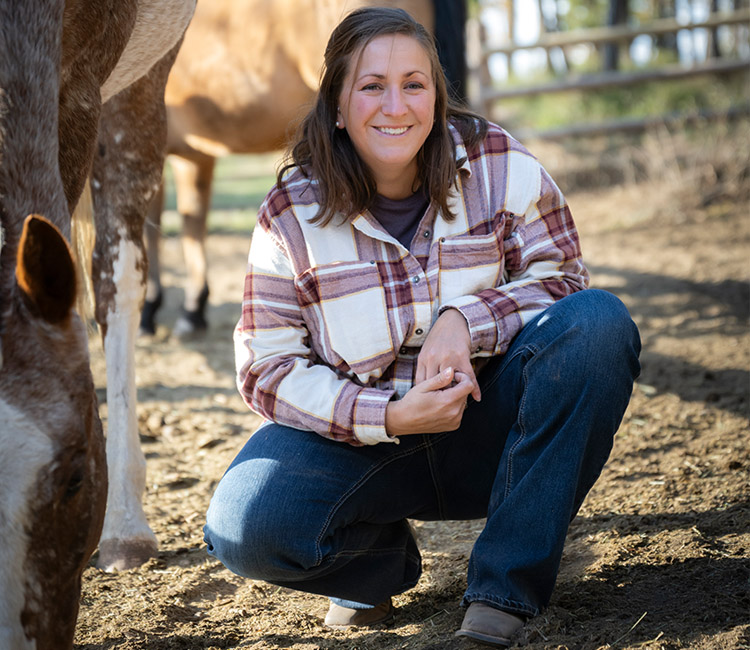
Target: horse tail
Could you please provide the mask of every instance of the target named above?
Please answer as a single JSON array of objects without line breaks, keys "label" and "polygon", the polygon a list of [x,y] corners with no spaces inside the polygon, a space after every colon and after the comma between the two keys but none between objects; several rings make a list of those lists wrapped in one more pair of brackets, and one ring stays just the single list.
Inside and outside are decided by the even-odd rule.
[{"label": "horse tail", "polygon": [[94,219],[93,202],[90,184],[90,180],[87,180],[82,193],[72,215],[71,230],[71,246],[77,271],[78,283],[76,294],[76,308],[82,320],[86,323],[90,334],[96,330],[95,319],[95,297],[93,283],[91,262],[95,243],[96,235]]}]

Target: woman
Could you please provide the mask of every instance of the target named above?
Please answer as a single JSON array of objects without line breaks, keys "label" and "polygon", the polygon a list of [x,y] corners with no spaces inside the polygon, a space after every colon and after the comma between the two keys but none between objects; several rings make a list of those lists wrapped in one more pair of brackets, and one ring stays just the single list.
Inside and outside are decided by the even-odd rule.
[{"label": "woman", "polygon": [[472,552],[463,604],[468,608],[459,634],[499,648],[550,601],[568,525],[605,463],[638,372],[639,335],[623,304],[609,293],[589,289],[575,228],[563,196],[539,163],[501,128],[450,104],[432,38],[402,10],[371,8],[350,13],[330,36],[318,99],[300,127],[290,158],[260,210],[250,252],[241,317],[235,335],[239,390],[250,407],[267,420],[245,445],[220,482],[209,508],[205,533],[209,551],[237,574],[331,597],[326,623],[333,627],[380,624],[393,618],[391,598],[417,584],[421,569],[420,556],[408,520],[488,518]]}]

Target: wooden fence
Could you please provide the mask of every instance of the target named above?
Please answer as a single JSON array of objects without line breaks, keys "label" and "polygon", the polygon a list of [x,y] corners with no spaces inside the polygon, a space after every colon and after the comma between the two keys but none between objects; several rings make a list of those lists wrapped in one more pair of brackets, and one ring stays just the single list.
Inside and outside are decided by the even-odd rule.
[{"label": "wooden fence", "polygon": [[[469,101],[474,109],[492,119],[496,103],[504,99],[572,91],[587,91],[631,85],[651,81],[669,81],[699,75],[719,74],[746,70],[750,80],[750,43],[736,49],[741,55],[713,57],[709,53],[704,61],[687,65],[677,64],[623,71],[602,71],[585,74],[571,72],[547,81],[532,84],[499,86],[490,76],[489,61],[491,56],[504,55],[510,64],[513,54],[524,50],[543,49],[547,54],[548,60],[553,49],[565,51],[580,45],[589,45],[598,50],[611,44],[629,47],[635,38],[645,35],[655,38],[700,29],[714,31],[725,26],[735,29],[735,39],[747,39],[750,32],[750,8],[741,8],[733,11],[712,13],[704,20],[684,24],[672,18],[658,19],[637,27],[624,25],[563,32],[543,32],[536,42],[528,44],[507,43],[499,46],[490,46],[480,21],[474,20],[468,25]],[[544,133],[535,133],[540,137],[561,138],[566,136],[646,128],[656,122],[686,118],[683,116],[665,115],[638,120],[630,119],[601,124],[572,125]],[[750,113],[750,103],[727,110],[720,116],[729,117]],[[708,119],[717,115],[707,113],[701,117]],[[485,8],[493,3],[486,0],[482,3]]]}]

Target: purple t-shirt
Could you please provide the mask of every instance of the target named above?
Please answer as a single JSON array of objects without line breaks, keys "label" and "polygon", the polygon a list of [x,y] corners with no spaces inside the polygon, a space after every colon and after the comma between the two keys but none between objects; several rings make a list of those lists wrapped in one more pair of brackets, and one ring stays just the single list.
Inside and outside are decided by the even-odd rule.
[{"label": "purple t-shirt", "polygon": [[397,239],[405,248],[409,249],[416,230],[429,204],[429,199],[421,189],[405,199],[391,199],[378,194],[370,208],[371,213],[390,235]]}]

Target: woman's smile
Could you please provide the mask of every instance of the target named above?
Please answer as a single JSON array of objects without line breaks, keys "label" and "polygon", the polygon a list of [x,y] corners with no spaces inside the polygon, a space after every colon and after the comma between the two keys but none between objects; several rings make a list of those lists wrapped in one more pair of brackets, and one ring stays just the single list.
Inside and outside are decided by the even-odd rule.
[{"label": "woman's smile", "polygon": [[393,136],[397,136],[402,135],[411,127],[373,127],[378,131],[386,135]]}]

